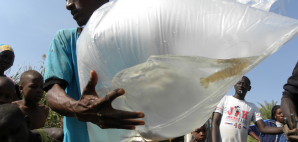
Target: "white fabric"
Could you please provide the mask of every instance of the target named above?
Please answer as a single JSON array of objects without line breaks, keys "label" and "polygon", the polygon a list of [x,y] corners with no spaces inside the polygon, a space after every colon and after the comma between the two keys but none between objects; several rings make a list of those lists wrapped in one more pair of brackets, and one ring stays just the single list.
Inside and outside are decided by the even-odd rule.
[{"label": "white fabric", "polygon": [[284,127],[284,124],[276,121],[277,128],[278,127]]},{"label": "white fabric", "polygon": [[220,136],[219,141],[228,142],[247,142],[248,130],[250,122],[251,121],[255,122],[262,119],[261,115],[257,107],[252,103],[237,99],[235,97],[231,96],[225,96],[216,107],[215,112],[221,113],[222,117],[221,122],[219,128],[220,132]]}]

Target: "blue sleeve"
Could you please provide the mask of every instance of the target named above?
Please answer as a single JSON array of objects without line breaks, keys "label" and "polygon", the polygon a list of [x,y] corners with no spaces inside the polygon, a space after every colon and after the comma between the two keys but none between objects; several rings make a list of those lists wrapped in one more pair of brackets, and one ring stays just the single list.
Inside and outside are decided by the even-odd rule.
[{"label": "blue sleeve", "polygon": [[260,134],[260,132],[256,125],[251,125],[250,127],[249,125],[248,134],[251,134],[249,133],[254,132],[258,137]]},{"label": "blue sleeve", "polygon": [[45,72],[45,80],[53,78],[56,78],[64,80],[68,82],[69,85],[73,78],[73,65],[72,60],[70,47],[68,43],[67,39],[70,39],[66,36],[70,36],[72,35],[67,33],[62,30],[61,30],[56,33],[56,34],[51,43],[50,46],[47,56]]}]

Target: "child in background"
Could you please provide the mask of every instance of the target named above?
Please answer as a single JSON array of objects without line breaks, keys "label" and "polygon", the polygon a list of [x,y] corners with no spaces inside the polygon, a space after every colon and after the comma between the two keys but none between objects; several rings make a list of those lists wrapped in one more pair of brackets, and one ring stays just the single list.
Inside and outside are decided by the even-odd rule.
[{"label": "child in background", "polygon": [[[14,56],[15,58],[14,52],[11,46],[4,44],[0,44],[0,76],[6,77],[7,76],[3,73],[12,66],[14,61]],[[16,101],[22,99],[17,95],[19,94],[14,94],[13,99],[13,101]],[[8,77],[8,78],[12,80],[14,84],[14,80]],[[17,88],[17,85],[16,86]]]},{"label": "child in background", "polygon": [[13,97],[15,93],[14,83],[8,78],[6,77],[0,76],[0,105],[8,103],[10,103],[8,104],[12,103],[13,99]]},{"label": "child in background", "polygon": [[205,124],[199,128],[198,127],[195,131],[191,132],[191,134],[193,137],[194,138],[189,141],[191,142],[205,142],[205,140],[207,137],[207,127],[209,127]]},{"label": "child in background", "polygon": [[17,106],[10,104],[3,104],[5,105],[0,105],[0,141],[3,142],[12,142],[10,141],[17,142],[62,142],[63,140],[63,130],[58,128],[47,128],[35,130],[30,130],[30,119],[28,116],[24,116],[21,111]]},{"label": "child in background", "polygon": [[32,121],[30,130],[36,129],[40,129],[38,128],[44,127],[44,125],[49,113],[49,109],[48,107],[38,103],[42,99],[44,91],[43,90],[43,82],[44,82],[43,78],[41,74],[34,70],[28,70],[21,75],[20,82],[19,90],[21,91],[24,97],[24,99],[23,100],[12,102],[20,108],[24,115],[27,115]]}]

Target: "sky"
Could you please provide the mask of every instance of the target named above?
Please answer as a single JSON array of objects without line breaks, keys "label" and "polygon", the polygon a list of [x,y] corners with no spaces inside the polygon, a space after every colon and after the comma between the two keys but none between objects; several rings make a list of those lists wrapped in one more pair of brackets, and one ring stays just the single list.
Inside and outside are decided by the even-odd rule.
[{"label": "sky", "polygon": [[[11,75],[17,71],[21,67],[25,65],[32,65],[37,71],[41,65],[41,58],[43,54],[47,54],[49,46],[56,32],[61,29],[78,27],[69,11],[65,9],[66,0],[47,0],[49,1],[41,0],[0,0],[1,5],[0,20],[0,42],[12,46],[15,52],[15,59],[14,64],[9,75]],[[253,102],[258,106],[258,102],[263,103],[264,101],[271,102],[272,100],[280,102],[282,95],[283,87],[291,73],[298,59],[298,38],[296,37],[285,45],[279,50],[270,56],[245,75],[250,77],[252,89],[246,96],[246,101]],[[291,0],[287,10],[286,16],[291,18],[298,19],[298,0]],[[234,89],[232,88],[226,95],[234,95]]]}]

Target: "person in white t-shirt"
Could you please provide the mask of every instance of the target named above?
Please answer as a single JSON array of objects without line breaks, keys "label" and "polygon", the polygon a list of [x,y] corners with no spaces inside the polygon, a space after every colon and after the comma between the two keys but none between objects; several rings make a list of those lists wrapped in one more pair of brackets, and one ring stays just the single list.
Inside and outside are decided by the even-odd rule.
[{"label": "person in white t-shirt", "polygon": [[234,85],[235,91],[235,96],[225,96],[220,102],[217,106],[213,114],[212,129],[212,142],[247,142],[248,130],[251,121],[253,121],[262,133],[267,134],[275,134],[283,132],[281,128],[266,126],[263,121],[260,113],[257,107],[252,103],[245,101],[246,92],[251,90],[250,81],[248,77],[244,76]]}]

